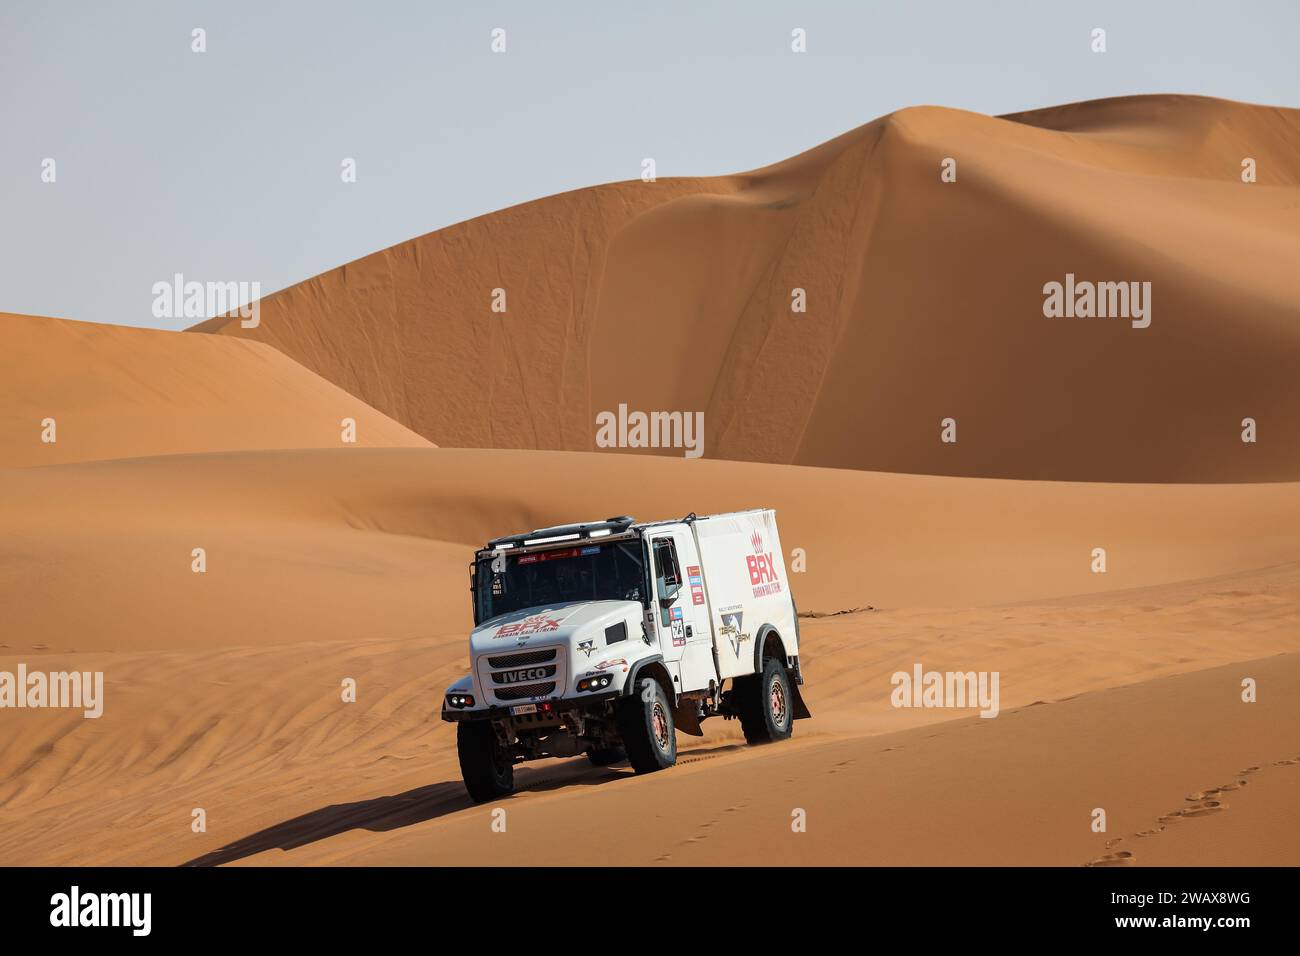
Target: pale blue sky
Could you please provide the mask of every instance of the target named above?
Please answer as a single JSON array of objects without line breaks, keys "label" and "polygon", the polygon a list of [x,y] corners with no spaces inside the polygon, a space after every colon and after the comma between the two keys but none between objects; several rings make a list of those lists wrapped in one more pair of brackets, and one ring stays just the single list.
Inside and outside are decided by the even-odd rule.
[{"label": "pale blue sky", "polygon": [[[193,321],[153,319],[151,285],[180,271],[189,281],[259,281],[265,294],[405,239],[500,208],[567,189],[638,176],[642,157],[656,158],[659,176],[723,174],[775,162],[899,107],[931,103],[995,114],[1082,99],[1147,92],[1181,92],[1300,107],[1300,2],[1068,2],[1064,0],[808,2],[576,2],[268,2],[173,0],[154,2],[4,0],[0,16],[0,310],[177,329]],[[1108,30],[1108,53],[1091,54],[1088,35],[1095,26]],[[344,156],[357,159],[358,183],[345,185],[338,176]],[[489,51],[493,27],[507,30],[507,54]],[[50,156],[57,162],[57,183],[41,183],[41,162]],[[806,55],[789,51],[795,26],[809,34]],[[207,53],[189,50],[194,27],[207,30]]]}]

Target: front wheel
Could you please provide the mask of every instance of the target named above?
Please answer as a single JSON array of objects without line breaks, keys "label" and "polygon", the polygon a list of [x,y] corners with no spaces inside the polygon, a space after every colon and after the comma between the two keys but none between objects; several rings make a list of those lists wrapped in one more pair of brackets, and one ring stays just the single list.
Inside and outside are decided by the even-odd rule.
[{"label": "front wheel", "polygon": [[746,741],[751,744],[779,741],[790,737],[793,729],[792,694],[787,670],[777,658],[767,658],[761,674],[738,679],[736,689],[740,720]]},{"label": "front wheel", "polygon": [[513,762],[500,746],[490,721],[462,721],[457,724],[457,748],[463,780],[470,797],[476,802],[485,802],[506,796],[513,792]]},{"label": "front wheel", "polygon": [[638,774],[654,772],[672,766],[676,761],[677,750],[672,710],[662,686],[650,677],[640,680],[638,691],[631,696],[619,700],[616,711],[616,720],[630,764]]}]

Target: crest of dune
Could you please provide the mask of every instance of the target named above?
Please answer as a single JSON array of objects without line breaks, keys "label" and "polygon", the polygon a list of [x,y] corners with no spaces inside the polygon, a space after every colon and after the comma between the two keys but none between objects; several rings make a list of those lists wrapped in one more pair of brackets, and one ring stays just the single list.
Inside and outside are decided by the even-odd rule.
[{"label": "crest of dune", "polygon": [[[146,456],[288,448],[379,447],[431,447],[429,442],[264,344],[238,340],[201,339],[172,332],[0,313],[0,468]],[[345,419],[354,422],[355,442],[344,442]]]},{"label": "crest of dune", "polygon": [[[1001,117],[933,107],[903,109],[784,162],[738,176],[608,184],[541,199],[412,239],[271,295],[255,330],[218,318],[198,330],[260,338],[439,445],[584,450],[596,448],[596,415],[617,409],[704,412],[706,457],[919,473],[1097,481],[1256,481],[1300,478],[1300,443],[1282,440],[1300,427],[1300,292],[1292,268],[1300,253],[1300,111],[1188,96],[1141,96],[1081,103]],[[1045,318],[1044,286],[1069,274],[1084,282],[1151,282],[1151,325],[1137,329],[1126,319]],[[938,441],[944,418],[957,422],[957,443]],[[1243,418],[1256,420],[1260,441],[1241,442]],[[506,312],[491,311],[494,289],[506,290]],[[939,176],[945,158],[956,160],[955,183]],[[1257,182],[1241,179],[1245,158],[1254,160]],[[800,289],[807,311],[791,309]]]}]

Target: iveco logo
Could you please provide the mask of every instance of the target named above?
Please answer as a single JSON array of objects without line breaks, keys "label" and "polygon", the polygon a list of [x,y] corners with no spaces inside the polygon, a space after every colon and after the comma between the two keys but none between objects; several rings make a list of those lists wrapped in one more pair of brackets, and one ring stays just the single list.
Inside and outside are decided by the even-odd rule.
[{"label": "iveco logo", "polygon": [[546,668],[531,668],[520,670],[503,672],[502,676],[506,682],[511,683],[540,680],[548,675]]},{"label": "iveco logo", "polygon": [[515,684],[538,681],[551,678],[557,673],[557,665],[552,664],[533,667],[499,671],[492,671],[491,676],[494,685]]}]

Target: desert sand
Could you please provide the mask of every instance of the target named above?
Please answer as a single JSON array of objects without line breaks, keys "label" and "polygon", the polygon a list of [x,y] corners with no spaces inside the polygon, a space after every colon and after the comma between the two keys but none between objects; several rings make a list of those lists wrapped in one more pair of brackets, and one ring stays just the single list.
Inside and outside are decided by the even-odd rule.
[{"label": "desert sand", "polygon": [[[1300,485],[1164,486],[980,480],[584,453],[360,448],[170,456],[0,471],[1,589],[10,599],[0,666],[104,671],[106,709],[97,721],[64,711],[7,711],[0,746],[0,860],[38,863],[329,862],[485,864],[509,859],[514,841],[485,847],[490,807],[472,808],[460,785],[451,728],[437,719],[441,690],[465,670],[468,557],[491,532],[628,509],[650,517],[709,510],[736,499],[778,507],[788,548],[805,547],[808,571],[791,576],[797,600],[808,612],[871,609],[803,621],[813,717],[788,744],[749,750],[732,724],[708,722],[703,740],[682,738],[683,765],[653,779],[562,760],[520,770],[521,793],[507,802],[520,853],[545,844],[554,862],[624,862],[704,862],[711,858],[758,864],[773,858],[748,830],[758,812],[784,841],[792,807],[808,809],[821,836],[798,847],[799,862],[1085,863],[1115,850],[1105,840],[1150,829],[1187,794],[1226,783],[1236,770],[1294,758],[1300,632]],[[1297,775],[1286,765],[1252,780],[1249,798],[1227,801],[1253,840],[1199,840],[1190,822],[1161,840],[1161,853],[1190,862],[1296,862],[1293,829]],[[918,661],[928,668],[1000,671],[1003,713],[992,721],[961,712],[892,709],[889,675]],[[729,826],[730,837],[694,848],[731,806],[751,815]],[[1116,822],[1103,840],[1089,831],[1089,811],[1102,804]],[[978,779],[971,781],[970,733],[987,743]],[[1090,572],[1090,547],[1108,545],[1109,571]],[[1242,677],[1260,682],[1260,703],[1239,702]],[[207,548],[208,572],[190,571],[193,546]],[[208,813],[207,833],[189,831],[194,808]],[[358,702],[342,703],[340,684],[356,679]],[[608,832],[618,816],[655,822]],[[602,820],[598,844],[575,838]],[[978,816],[996,822],[955,837]]]},{"label": "desert sand", "polygon": [[[809,864],[1300,864],[1300,442],[1295,441],[1300,302],[1287,262],[1300,246],[1296,112],[1188,97],[1141,97],[994,118],[930,107],[893,114],[782,164],[735,177],[607,185],[530,203],[398,245],[267,298],[255,331],[214,320],[194,335],[0,314],[0,667],[104,672],[104,716],[61,710],[0,710],[0,864]],[[749,749],[733,723],[706,721],[704,738],[679,737],[680,765],[654,776],[554,759],[522,767],[514,797],[474,807],[459,782],[453,728],[437,717],[444,687],[465,672],[469,562],[476,547],[498,533],[626,513],[645,519],[763,506],[777,508],[800,611],[809,707],[791,742]],[[1068,270],[1156,282],[1151,328],[1077,326],[1041,316],[1041,285]],[[593,413],[623,401],[635,407],[706,409],[706,458],[591,451]],[[1001,713],[891,707],[892,673],[924,668],[1000,673]],[[940,445],[938,419],[958,416],[960,442]],[[789,313],[790,286],[809,288],[809,313]],[[1259,182],[1239,182],[1240,155],[1258,159]],[[487,311],[491,288],[509,288],[507,314]],[[958,183],[939,183],[938,162],[957,155]],[[1240,442],[1242,416],[1258,417],[1260,442]],[[662,360],[683,336],[698,346],[678,363]],[[43,418],[58,419],[58,442],[40,442]],[[341,418],[357,419],[357,443],[341,442]],[[1094,808],[1107,811],[1106,833],[1091,830]]]},{"label": "desert sand", "polygon": [[[704,411],[708,457],[916,473],[1087,481],[1300,481],[1300,376],[1300,306],[1293,274],[1300,255],[1300,111],[1186,96],[1144,96],[1095,101],[998,118],[932,106],[901,110],[782,163],[731,177],[614,183],[542,199],[404,242],[267,297],[256,330],[219,318],[198,328],[263,340],[441,446],[593,450],[595,414],[619,408]],[[1042,286],[1069,273],[1081,280],[1152,282],[1151,325],[1141,330],[1120,319],[1045,319]],[[1257,421],[1261,441],[1243,447],[1240,421]],[[957,444],[936,440],[945,417],[958,421]],[[1257,182],[1241,182],[1245,157],[1256,160]],[[943,159],[956,159],[956,182],[939,178]],[[506,291],[506,313],[491,312],[493,289]],[[791,311],[794,289],[806,292],[807,312]]]},{"label": "desert sand", "polygon": [[[43,465],[74,461],[168,454],[273,448],[337,447],[342,443],[343,419],[355,420],[358,447],[428,447],[432,444],[269,347],[256,342],[198,337],[95,323],[0,313],[0,467]],[[54,442],[42,441],[44,420],[54,419]]]}]

